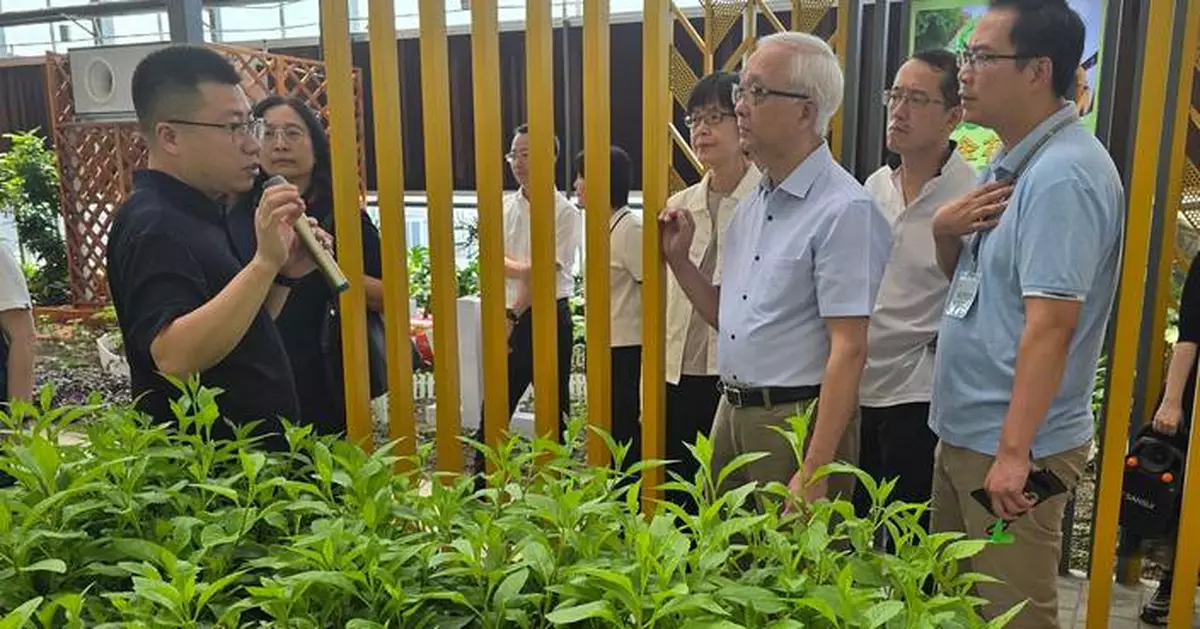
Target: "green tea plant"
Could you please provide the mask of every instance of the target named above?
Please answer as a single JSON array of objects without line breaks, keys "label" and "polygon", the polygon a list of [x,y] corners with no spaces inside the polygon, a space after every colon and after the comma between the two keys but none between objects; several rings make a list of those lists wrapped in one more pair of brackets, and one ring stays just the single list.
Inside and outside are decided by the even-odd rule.
[{"label": "green tea plant", "polygon": [[[819,474],[854,473],[875,501],[869,517],[858,519],[848,501],[802,503],[780,485],[747,485],[719,496],[713,491],[730,471],[762,455],[744,455],[715,477],[710,468],[712,445],[701,437],[692,450],[702,466],[694,479],[674,478],[668,488],[693,494],[700,506],[694,515],[666,503],[652,515],[640,512],[638,472],[662,463],[648,460],[621,471],[627,448],[602,433],[618,465],[591,468],[573,457],[585,429],[576,420],[565,443],[513,438],[493,450],[477,444],[495,464],[486,489],[477,491],[468,476],[431,474],[423,464],[431,449],[423,443],[410,471],[398,473],[391,445],[369,453],[346,441],[314,437],[308,427],[286,424],[287,453],[257,451],[246,427],[233,442],[207,439],[219,415],[216,392],[190,382],[174,406],[179,426],[155,425],[129,407],[102,405],[95,396],[84,406],[52,408],[49,389],[36,404],[18,403],[2,420],[14,434],[0,445],[0,469],[17,478],[17,486],[0,491],[0,593],[1,627],[78,627],[501,628],[941,628],[1002,627],[1020,608],[989,622],[980,619],[971,586],[988,578],[959,571],[958,564],[988,544],[953,534],[926,535],[917,523],[924,505],[888,503],[893,483],[878,484],[848,465],[828,465]],[[896,541],[896,554],[878,553],[870,544],[881,527]],[[794,417],[788,437],[799,454],[809,414]],[[72,430],[86,433],[85,442],[67,446],[59,437]]]}]

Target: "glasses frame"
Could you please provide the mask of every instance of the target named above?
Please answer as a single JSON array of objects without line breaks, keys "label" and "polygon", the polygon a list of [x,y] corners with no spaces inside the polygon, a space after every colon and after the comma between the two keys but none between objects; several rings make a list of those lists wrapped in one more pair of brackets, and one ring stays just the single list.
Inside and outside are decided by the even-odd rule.
[{"label": "glasses frame", "polygon": [[170,119],[163,121],[167,123],[208,128],[220,129],[230,133],[233,138],[243,137],[249,139],[254,139],[261,142],[264,138],[266,125],[264,120],[260,118],[253,118],[248,120],[240,122],[219,123],[179,119]]},{"label": "glasses frame", "polygon": [[[914,92],[898,88],[889,88],[882,91],[882,101],[884,106],[889,109],[899,107],[902,103],[907,103],[915,109],[923,109],[934,104],[946,104],[946,100],[932,98],[921,92]],[[891,102],[893,98],[897,99],[896,103]]]},{"label": "glasses frame", "polygon": [[694,129],[698,127],[701,121],[710,128],[718,125],[726,119],[736,119],[736,113],[723,110],[716,110],[696,116],[690,113],[684,116],[684,124],[690,129]]},{"label": "glasses frame", "polygon": [[731,86],[731,95],[734,103],[740,102],[744,95],[749,95],[753,98],[749,100],[753,105],[758,105],[771,96],[804,100],[811,100],[810,96],[802,93],[771,89],[758,85],[744,87],[739,84],[735,84]]}]

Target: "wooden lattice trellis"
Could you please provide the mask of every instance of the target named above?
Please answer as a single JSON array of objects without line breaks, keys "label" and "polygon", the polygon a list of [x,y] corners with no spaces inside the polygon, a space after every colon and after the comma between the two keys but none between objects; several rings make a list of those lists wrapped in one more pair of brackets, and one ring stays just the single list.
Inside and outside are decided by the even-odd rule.
[{"label": "wooden lattice trellis", "polygon": [[[90,122],[77,120],[74,109],[69,61],[65,55],[48,54],[45,66],[51,134],[60,169],[60,205],[65,227],[71,298],[75,306],[99,306],[108,303],[109,295],[105,266],[107,236],[116,210],[132,190],[133,172],[147,164],[147,151],[133,122]],[[318,61],[229,46],[209,44],[230,60],[243,78],[243,88],[253,102],[271,94],[284,94],[299,97],[317,112],[323,123],[328,124],[328,115],[324,64]],[[354,69],[360,195],[365,198],[364,94],[361,70]]]}]

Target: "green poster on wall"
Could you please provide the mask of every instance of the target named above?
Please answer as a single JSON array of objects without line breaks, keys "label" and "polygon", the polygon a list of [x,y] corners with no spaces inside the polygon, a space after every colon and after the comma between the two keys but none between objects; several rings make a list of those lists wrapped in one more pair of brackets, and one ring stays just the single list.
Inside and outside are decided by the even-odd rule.
[{"label": "green poster on wall", "polygon": [[[909,53],[938,47],[954,51],[965,48],[980,17],[987,11],[987,0],[914,0],[911,15]],[[1081,64],[1076,74],[1077,84],[1075,101],[1084,125],[1094,131],[1096,126],[1096,96],[1099,92],[1100,60],[1102,55],[1104,20],[1107,0],[1068,0],[1068,4],[1079,14],[1085,25],[1085,39]],[[964,122],[951,137],[958,143],[961,154],[977,169],[982,169],[1002,146],[999,139],[991,129]]]}]

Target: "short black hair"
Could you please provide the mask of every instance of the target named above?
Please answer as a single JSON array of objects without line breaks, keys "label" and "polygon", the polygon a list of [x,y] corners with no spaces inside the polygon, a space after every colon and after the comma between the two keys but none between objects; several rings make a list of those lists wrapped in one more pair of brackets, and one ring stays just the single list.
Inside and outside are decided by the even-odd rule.
[{"label": "short black hair", "polygon": [[1052,85],[1055,95],[1061,98],[1075,98],[1076,74],[1082,58],[1085,36],[1085,25],[1077,12],[1070,8],[1065,0],[991,0],[990,6],[991,10],[1004,9],[1015,11],[1016,17],[1010,35],[1016,54],[1027,58],[1046,57],[1052,61]]},{"label": "short black hair", "polygon": [[946,108],[951,108],[960,104],[959,85],[957,56],[948,50],[940,49],[928,49],[919,51],[911,56],[909,60],[918,60],[938,70],[942,75],[940,86],[941,95],[946,104]]},{"label": "short black hair", "polygon": [[[610,204],[612,208],[619,208],[627,206],[629,202],[630,189],[632,184],[632,163],[628,154],[618,146],[610,146]],[[581,151],[575,158],[575,171],[579,177],[584,177],[584,157],[585,153]]]},{"label": "short black hair", "polygon": [[304,101],[295,97],[275,94],[267,97],[255,105],[252,112],[253,118],[263,118],[269,110],[282,106],[290,107],[302,120],[308,133],[314,156],[313,169],[310,179],[310,188],[319,194],[331,199],[333,194],[331,167],[331,153],[330,144],[325,127],[310,106]]},{"label": "short black hair", "polygon": [[715,106],[722,111],[733,112],[735,107],[732,94],[733,86],[739,83],[740,79],[736,73],[725,71],[717,71],[707,75],[699,80],[692,89],[687,100],[686,112],[692,112],[710,106]]},{"label": "short black hair", "polygon": [[237,86],[242,81],[233,65],[223,56],[214,50],[198,45],[172,45],[150,53],[139,62],[132,77],[132,97],[139,124],[143,131],[151,132],[156,124],[170,118],[187,116],[198,103],[200,85],[205,82]]},{"label": "short black hair", "polygon": [[[514,137],[518,135],[527,135],[529,132],[529,127],[528,123],[521,123],[514,131]],[[560,143],[556,134],[554,137],[554,150],[556,160],[560,150]]]}]

